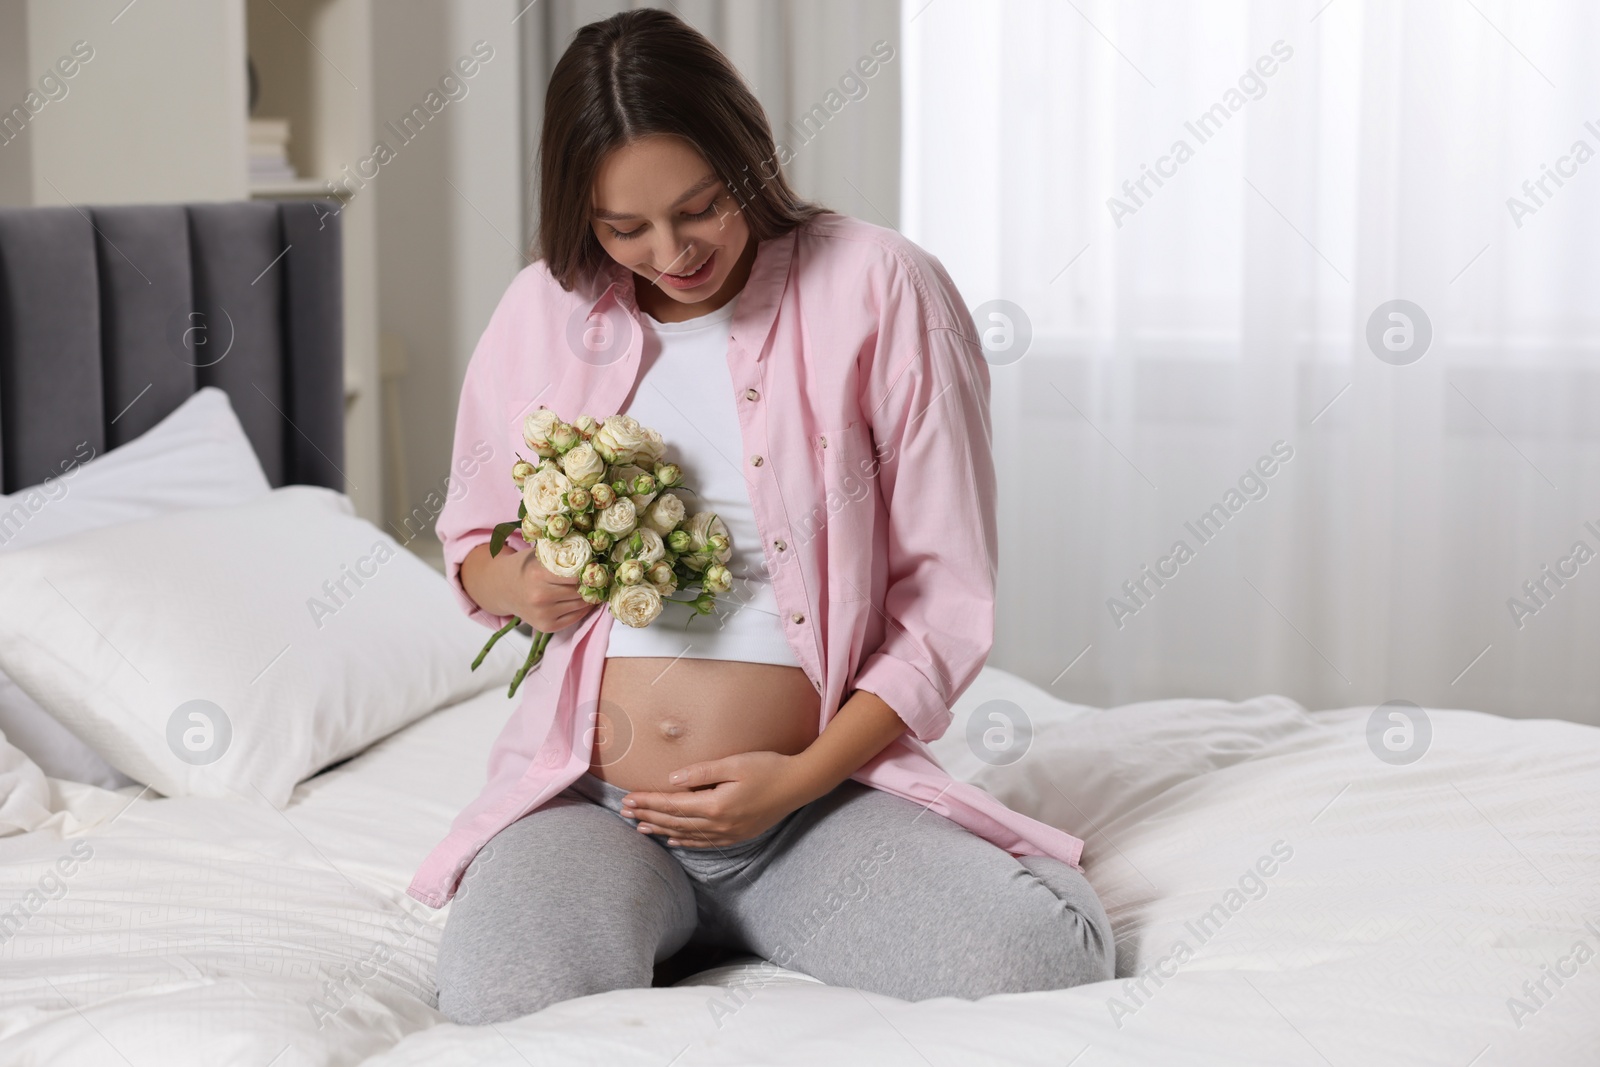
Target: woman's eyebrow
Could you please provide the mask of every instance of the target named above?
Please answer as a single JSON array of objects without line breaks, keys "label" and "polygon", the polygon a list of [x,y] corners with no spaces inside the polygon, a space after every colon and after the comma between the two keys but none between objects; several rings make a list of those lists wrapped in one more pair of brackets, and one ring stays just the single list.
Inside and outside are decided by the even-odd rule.
[{"label": "woman's eyebrow", "polygon": [[[676,207],[695,196],[718,181],[717,176],[713,173],[707,175],[680,196],[671,206]],[[640,217],[635,215],[610,211],[596,207],[593,212],[593,218],[604,220],[625,220]]]}]

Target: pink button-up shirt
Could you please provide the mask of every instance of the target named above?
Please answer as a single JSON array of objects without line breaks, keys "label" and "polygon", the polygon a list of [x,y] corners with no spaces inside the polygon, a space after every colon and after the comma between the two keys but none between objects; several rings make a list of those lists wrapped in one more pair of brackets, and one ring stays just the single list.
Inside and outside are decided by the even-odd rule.
[{"label": "pink button-up shirt", "polygon": [[[905,720],[908,729],[850,777],[927,807],[1014,855],[1048,855],[1078,867],[1083,841],[1020,813],[942,769],[927,746],[949,727],[952,705],[976,677],[992,645],[997,548],[996,482],[991,453],[988,369],[970,316],[942,263],[897,232],[842,215],[825,214],[760,245],[732,320],[726,379],[707,367],[707,388],[732,387],[739,414],[745,476],[784,635],[819,694],[819,730],[855,688],[876,693]],[[642,341],[631,271],[613,262],[592,286],[564,292],[540,261],[518,273],[491,318],[466,370],[456,426],[451,488],[437,522],[449,580],[468,615],[495,629],[510,620],[479,609],[460,586],[460,562],[500,524],[515,517],[520,496],[509,475],[527,414],[543,405],[565,419],[623,412],[638,378]],[[407,892],[436,909],[450,901],[468,864],[495,834],[555,796],[590,768],[594,719],[613,616],[601,605],[553,636],[490,753],[487,784],[422,864]],[[507,548],[528,547],[514,535]]]}]

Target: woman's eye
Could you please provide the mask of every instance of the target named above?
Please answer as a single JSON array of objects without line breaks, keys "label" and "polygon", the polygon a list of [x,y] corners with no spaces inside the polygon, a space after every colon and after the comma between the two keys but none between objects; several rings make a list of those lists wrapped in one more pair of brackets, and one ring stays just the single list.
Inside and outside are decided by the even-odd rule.
[{"label": "woman's eye", "polygon": [[[708,218],[715,214],[715,207],[720,196],[712,199],[703,211],[688,214],[684,217],[697,221]],[[626,240],[637,236],[642,232],[643,226],[631,231],[624,232],[608,226],[614,238],[621,240]]]},{"label": "woman's eye", "polygon": [[710,217],[714,212],[717,201],[720,197],[714,197],[702,211],[687,216],[694,219],[702,219]]}]

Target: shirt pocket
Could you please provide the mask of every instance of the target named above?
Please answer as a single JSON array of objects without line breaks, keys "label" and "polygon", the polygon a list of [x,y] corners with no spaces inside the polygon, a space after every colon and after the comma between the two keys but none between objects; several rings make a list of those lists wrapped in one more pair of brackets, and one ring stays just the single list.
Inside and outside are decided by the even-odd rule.
[{"label": "shirt pocket", "polygon": [[879,498],[876,461],[868,427],[858,419],[844,426],[818,432],[811,440],[823,473],[824,543],[827,551],[828,593],[830,600],[840,602],[870,599],[874,546]]}]

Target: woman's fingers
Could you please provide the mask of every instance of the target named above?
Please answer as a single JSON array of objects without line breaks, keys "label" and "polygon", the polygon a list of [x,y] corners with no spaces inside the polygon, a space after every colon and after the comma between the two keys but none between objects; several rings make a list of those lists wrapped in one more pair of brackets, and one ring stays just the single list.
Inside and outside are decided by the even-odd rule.
[{"label": "woman's fingers", "polygon": [[670,846],[699,849],[709,849],[726,847],[737,842],[706,837],[676,837],[668,836],[666,843]]},{"label": "woman's fingers", "polygon": [[636,812],[628,817],[638,819],[640,825],[676,833],[706,833],[711,831],[711,824],[709,820],[699,817],[674,815],[657,811]]},{"label": "woman's fingers", "polygon": [[721,801],[722,796],[713,796],[713,789],[697,790],[655,791],[640,790],[631,792],[623,798],[624,814],[632,814],[632,809],[661,813],[679,817],[695,817],[703,820],[718,813],[717,808]]}]

